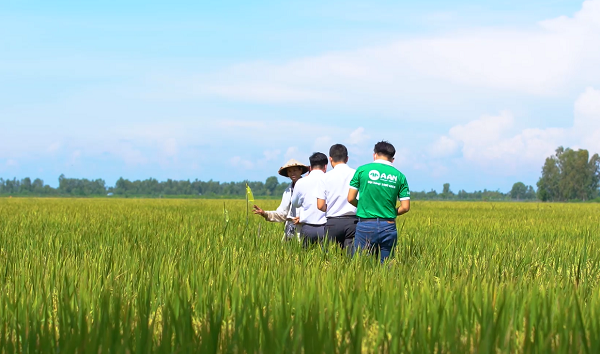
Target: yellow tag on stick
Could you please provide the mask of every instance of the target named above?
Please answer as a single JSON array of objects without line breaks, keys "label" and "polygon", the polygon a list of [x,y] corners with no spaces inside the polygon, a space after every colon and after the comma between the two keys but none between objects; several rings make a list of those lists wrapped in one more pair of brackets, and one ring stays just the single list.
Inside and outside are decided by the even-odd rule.
[{"label": "yellow tag on stick", "polygon": [[251,189],[246,182],[246,190],[248,203],[254,203],[254,197]]}]

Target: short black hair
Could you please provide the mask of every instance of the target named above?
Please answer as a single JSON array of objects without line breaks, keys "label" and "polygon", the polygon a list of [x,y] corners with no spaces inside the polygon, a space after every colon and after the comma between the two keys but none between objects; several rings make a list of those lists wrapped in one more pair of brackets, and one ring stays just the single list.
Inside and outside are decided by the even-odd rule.
[{"label": "short black hair", "polygon": [[376,143],[374,149],[374,153],[380,155],[382,155],[390,159],[394,158],[396,151],[393,145],[386,141],[379,141],[381,142]]},{"label": "short black hair", "polygon": [[322,168],[328,165],[328,160],[326,155],[320,152],[314,152],[309,158],[311,168]]},{"label": "short black hair", "polygon": [[348,153],[347,149],[344,145],[340,144],[335,144],[330,147],[329,154],[329,156],[332,158],[333,162],[341,162],[345,161],[348,157]]}]

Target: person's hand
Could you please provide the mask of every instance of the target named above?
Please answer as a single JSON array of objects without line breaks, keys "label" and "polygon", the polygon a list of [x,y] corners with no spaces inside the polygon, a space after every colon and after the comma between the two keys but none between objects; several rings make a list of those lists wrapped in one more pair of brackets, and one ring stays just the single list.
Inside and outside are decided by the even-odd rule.
[{"label": "person's hand", "polygon": [[266,215],[265,211],[261,209],[261,208],[256,205],[254,205],[253,208],[253,213],[261,216],[265,217]]},{"label": "person's hand", "polygon": [[292,219],[294,225],[300,224],[299,223],[299,217],[295,217],[293,218]]}]

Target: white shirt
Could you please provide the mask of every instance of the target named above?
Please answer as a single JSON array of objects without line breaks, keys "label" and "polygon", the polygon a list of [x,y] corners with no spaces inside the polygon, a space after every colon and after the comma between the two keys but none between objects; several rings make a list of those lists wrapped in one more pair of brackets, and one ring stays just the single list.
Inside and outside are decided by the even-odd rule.
[{"label": "white shirt", "polygon": [[324,212],[320,211],[317,207],[317,199],[316,194],[318,186],[321,180],[325,175],[324,171],[316,170],[312,170],[309,175],[297,181],[292,196],[292,206],[299,209],[299,222],[305,224],[322,225],[326,223],[326,217]]},{"label": "white shirt", "polygon": [[350,186],[349,184],[355,173],[355,169],[353,169],[344,163],[341,163],[336,165],[333,169],[325,174],[320,183],[317,190],[316,198],[325,200],[327,207],[326,217],[352,216],[356,215],[356,207],[347,202],[348,193]]},{"label": "white shirt", "polygon": [[266,211],[268,221],[274,221],[279,222],[287,220],[291,220],[292,218],[296,217],[298,212],[297,208],[291,208],[291,200],[293,192],[292,184],[290,184],[283,193],[281,202],[279,207],[274,211]]},{"label": "white shirt", "polygon": [[265,211],[266,220],[273,222],[285,222],[284,233],[283,239],[289,239],[295,237],[293,236],[299,237],[299,228],[294,226],[292,219],[298,215],[299,210],[291,206],[291,200],[293,192],[292,184],[290,184],[283,193],[281,202],[279,207],[274,211]]}]

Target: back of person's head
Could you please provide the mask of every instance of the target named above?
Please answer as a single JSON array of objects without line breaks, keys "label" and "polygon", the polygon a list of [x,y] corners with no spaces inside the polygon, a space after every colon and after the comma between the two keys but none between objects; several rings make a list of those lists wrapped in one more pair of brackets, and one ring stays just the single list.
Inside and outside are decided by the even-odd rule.
[{"label": "back of person's head", "polygon": [[395,155],[396,151],[393,145],[386,141],[381,141],[377,143],[376,142],[374,149],[374,153],[381,156],[385,157],[389,160],[393,159]]},{"label": "back of person's head", "polygon": [[324,154],[319,152],[315,152],[309,157],[310,165],[311,169],[323,169],[327,166],[328,162],[327,156]]},{"label": "back of person's head", "polygon": [[333,161],[334,162],[346,162],[348,158],[348,153],[347,149],[344,145],[340,144],[336,144],[331,146],[329,151],[329,155]]}]

